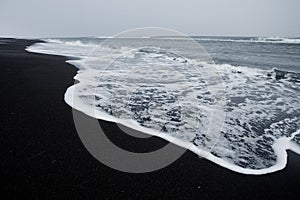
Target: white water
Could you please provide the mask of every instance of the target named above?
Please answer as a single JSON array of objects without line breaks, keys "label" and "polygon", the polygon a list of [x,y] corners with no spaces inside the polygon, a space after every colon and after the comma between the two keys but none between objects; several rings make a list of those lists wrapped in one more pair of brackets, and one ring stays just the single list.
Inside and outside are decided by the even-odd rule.
[{"label": "white water", "polygon": [[48,43],[36,44],[26,49],[31,52],[61,55],[82,59],[66,61],[81,69],[74,78],[80,82],[66,90],[65,101],[72,107],[96,118],[120,123],[148,134],[155,135],[186,148],[203,157],[231,170],[246,174],[265,174],[283,169],[287,163],[287,149],[300,153],[300,119],[299,82],[293,82],[286,80],[276,80],[273,73],[265,70],[227,65],[214,65],[218,69],[222,76],[227,98],[226,112],[227,116],[221,134],[217,136],[206,134],[211,124],[211,110],[216,101],[207,89],[207,83],[194,67],[195,65],[209,68],[212,64],[202,63],[192,60],[185,62],[185,58],[179,57],[154,47],[149,47],[132,51],[125,47],[118,49],[105,48],[104,63],[112,54],[123,53],[108,68],[104,69],[92,64],[88,65],[82,61],[97,46],[93,44],[84,44],[80,40],[74,41],[48,40]]}]

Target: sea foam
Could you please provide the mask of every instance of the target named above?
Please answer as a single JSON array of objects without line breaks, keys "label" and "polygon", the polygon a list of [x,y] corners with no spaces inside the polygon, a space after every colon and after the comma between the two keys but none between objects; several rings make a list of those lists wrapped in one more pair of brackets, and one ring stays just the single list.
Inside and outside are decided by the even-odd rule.
[{"label": "sea foam", "polygon": [[[133,50],[127,47],[117,48],[103,47],[103,56],[101,62],[105,63],[109,61],[112,55],[117,55],[108,68],[100,68],[98,62],[93,62],[88,63],[84,60],[95,47],[94,45],[86,45],[75,41],[70,43],[52,40],[47,43],[39,43],[29,47],[28,51],[33,52],[62,55],[80,59],[66,61],[80,69],[74,78],[79,83],[68,88],[65,94],[65,101],[72,107],[92,117],[119,123],[148,134],[157,136],[188,149],[196,154],[231,170],[246,174],[264,174],[274,172],[284,168],[287,163],[287,149],[300,154],[300,119],[299,80],[292,80],[286,77],[276,78],[276,70],[269,71],[260,69],[234,66],[228,64],[218,65],[185,58],[156,47],[146,47]],[[204,68],[216,67],[221,75],[226,93],[226,118],[220,134],[216,135],[207,134],[207,130],[212,126],[212,109],[218,98],[210,93],[206,80],[195,67]]]}]

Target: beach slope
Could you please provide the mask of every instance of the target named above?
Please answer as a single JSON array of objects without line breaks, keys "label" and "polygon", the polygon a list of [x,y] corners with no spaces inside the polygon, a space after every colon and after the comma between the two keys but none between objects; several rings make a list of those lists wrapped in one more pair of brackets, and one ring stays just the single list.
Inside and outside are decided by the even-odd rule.
[{"label": "beach slope", "polygon": [[[134,174],[119,172],[104,165],[92,157],[84,147],[77,134],[72,117],[72,110],[64,101],[64,94],[67,88],[74,83],[73,77],[77,70],[71,65],[65,62],[65,57],[29,53],[25,51],[26,46],[42,41],[32,40],[8,39],[0,38],[1,113],[0,138],[0,175],[2,184],[1,194],[14,198],[18,197],[36,199],[80,198],[91,199],[154,199],[197,199],[275,199],[282,198],[291,199],[300,195],[298,183],[300,179],[300,158],[289,152],[287,167],[283,170],[272,174],[257,176],[244,175],[236,173],[203,159],[188,151],[184,155],[171,165],[158,171],[142,174]],[[140,139],[125,135],[114,123],[100,121],[101,126],[112,141],[124,149],[137,152],[144,152],[164,146],[166,142],[160,138]]]}]

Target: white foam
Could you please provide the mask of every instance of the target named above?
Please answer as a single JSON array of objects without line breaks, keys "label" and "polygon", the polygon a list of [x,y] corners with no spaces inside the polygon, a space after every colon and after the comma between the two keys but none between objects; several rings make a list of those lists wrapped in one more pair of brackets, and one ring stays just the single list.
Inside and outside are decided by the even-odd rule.
[{"label": "white foam", "polygon": [[[300,110],[299,91],[289,81],[278,81],[268,76],[265,70],[227,65],[221,65],[217,66],[222,77],[227,91],[227,115],[222,134],[218,137],[214,146],[207,146],[209,140],[216,139],[209,135],[204,135],[210,126],[212,104],[214,100],[207,90],[206,83],[196,71],[191,66],[211,67],[212,65],[194,60],[181,58],[174,59],[174,55],[165,53],[157,48],[146,48],[139,51],[133,51],[126,47],[115,49],[105,47],[101,53],[103,60],[91,59],[83,64],[82,60],[69,60],[68,62],[81,69],[74,78],[80,83],[69,87],[65,94],[65,101],[72,107],[92,117],[109,121],[116,122],[148,134],[157,136],[190,150],[200,156],[231,170],[246,174],[264,174],[274,172],[283,169],[287,163],[287,149],[300,153],[300,146],[294,141],[300,130],[299,114]],[[74,56],[84,58],[89,54],[82,47],[80,55],[69,48],[77,45],[52,41],[52,43],[38,44],[29,47],[27,51]],[[165,110],[175,112],[172,116],[176,116],[178,101],[182,107],[179,123],[172,121],[166,114]],[[114,63],[110,63],[109,68],[101,68],[107,65],[106,61],[116,54],[121,56]],[[139,110],[134,111],[144,103],[153,103],[152,110],[146,106]],[[166,123],[170,124],[166,131],[161,131],[162,126]],[[144,117],[150,117],[152,121],[140,120]],[[156,105],[160,100],[164,101],[162,105]],[[145,81],[152,84],[145,85],[141,84]],[[128,93],[130,98],[123,102]],[[196,98],[197,106],[193,107]],[[152,101],[148,101],[151,95]],[[137,115],[133,119],[133,114]],[[185,122],[178,126],[181,122]]]},{"label": "white foam", "polygon": [[271,43],[288,44],[300,44],[300,38],[290,38],[274,37],[266,37],[262,38],[258,38],[257,40],[254,41],[258,42],[267,43]]}]

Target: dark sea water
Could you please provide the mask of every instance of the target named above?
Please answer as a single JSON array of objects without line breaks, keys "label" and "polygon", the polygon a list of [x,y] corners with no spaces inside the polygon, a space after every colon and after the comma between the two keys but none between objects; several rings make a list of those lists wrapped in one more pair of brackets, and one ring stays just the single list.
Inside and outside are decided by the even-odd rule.
[{"label": "dark sea water", "polygon": [[[27,51],[50,54],[63,55],[69,58],[68,62],[77,67],[79,71],[75,78],[79,83],[67,89],[65,96],[65,100],[68,105],[93,117],[123,124],[151,135],[160,132],[158,136],[170,141],[176,140],[176,144],[185,147],[189,143],[189,150],[222,166],[241,173],[250,174],[263,174],[273,172],[284,168],[287,162],[287,148],[300,154],[300,38],[234,37],[192,37],[188,43],[186,38],[176,37],[134,38],[111,38],[108,43],[106,38],[91,37],[89,38],[59,38],[45,39],[46,43],[41,43],[28,47]],[[213,126],[222,128],[217,135],[209,132]],[[209,80],[204,76],[205,70],[215,69],[214,73],[209,73]],[[195,43],[204,48],[200,51]],[[183,48],[185,53],[180,54]],[[226,115],[222,119],[222,113]]]},{"label": "dark sea water", "polygon": [[300,39],[267,38],[245,37],[212,37],[214,38],[192,37],[197,41],[203,46],[212,57],[215,62],[219,64],[223,64],[225,63],[233,65],[250,67],[266,69],[271,69],[275,68],[283,70],[288,71],[300,72]]}]

